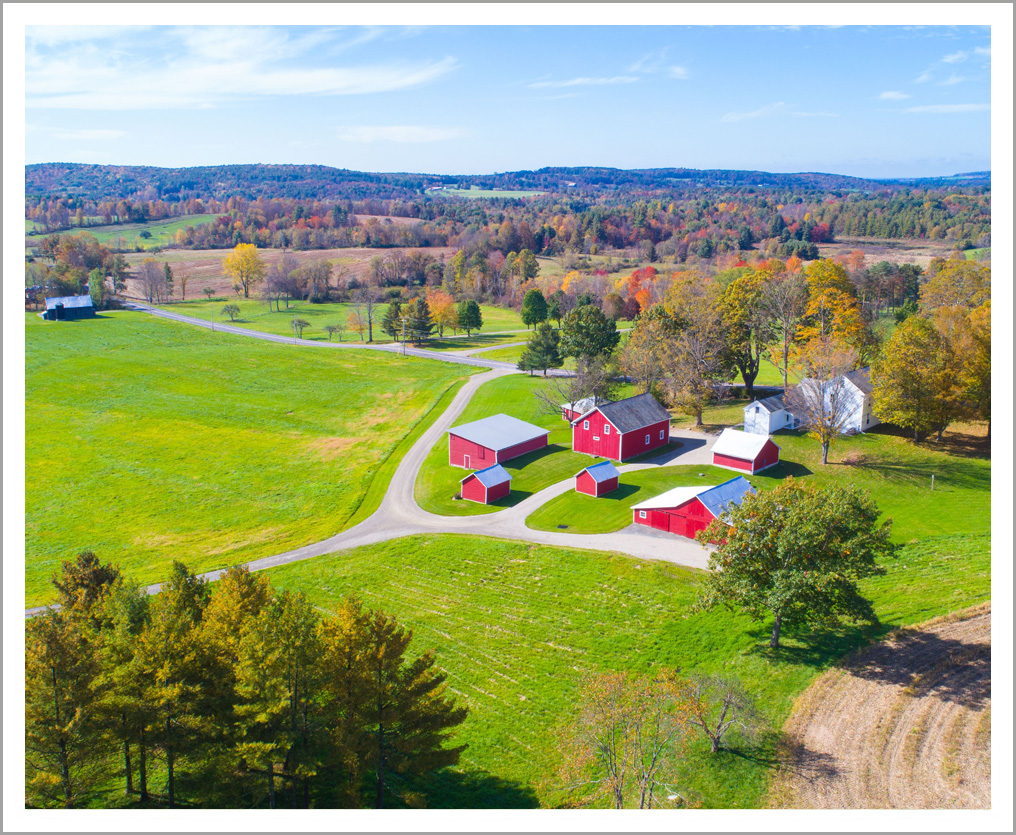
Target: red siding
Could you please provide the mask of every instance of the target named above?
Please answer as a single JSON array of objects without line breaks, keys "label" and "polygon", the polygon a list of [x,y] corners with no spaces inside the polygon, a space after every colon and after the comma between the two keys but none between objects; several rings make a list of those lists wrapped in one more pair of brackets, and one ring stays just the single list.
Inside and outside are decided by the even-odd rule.
[{"label": "red siding", "polygon": [[507,481],[486,490],[482,483],[475,476],[471,475],[462,482],[461,489],[462,498],[483,504],[490,504],[508,495],[510,491],[510,482]]},{"label": "red siding", "polygon": [[[494,451],[459,437],[453,434],[449,434],[449,462],[450,466],[464,467],[468,469],[483,469],[498,462]],[[469,462],[464,459],[469,456]]]},{"label": "red siding", "polygon": [[576,491],[582,493],[596,497],[598,497],[614,490],[619,486],[619,479],[616,477],[603,482],[597,483],[587,471],[584,471],[576,477]]},{"label": "red siding", "polygon": [[756,459],[755,464],[754,472],[758,472],[761,470],[778,463],[780,450],[776,444],[770,439],[767,442]]},{"label": "red siding", "polygon": [[720,454],[713,452],[713,465],[730,469],[751,473],[753,469],[752,464],[750,460]]},{"label": "red siding", "polygon": [[759,452],[753,461],[741,458],[713,453],[713,465],[753,474],[779,463],[779,448],[770,438]]},{"label": "red siding", "polygon": [[511,459],[547,446],[547,435],[543,435],[529,441],[498,451],[496,462],[490,463],[501,463]]},{"label": "red siding", "polygon": [[[598,410],[594,410],[584,419],[573,425],[573,451],[585,453],[613,460],[619,460],[619,441],[621,436],[617,431]],[[589,424],[589,429],[582,428],[587,420]],[[609,435],[604,430],[605,426],[609,426]]]},{"label": "red siding", "polygon": [[511,489],[510,482],[507,481],[488,489],[487,494],[487,503],[489,504],[494,502],[509,495]]},{"label": "red siding", "polygon": [[651,509],[646,510],[646,519],[640,519],[638,510],[633,510],[633,520],[636,524],[647,525],[655,529],[665,531],[689,538],[693,538],[701,530],[705,529],[712,521],[714,517],[696,498],[680,506],[673,508]]},{"label": "red siding", "polygon": [[[664,446],[669,442],[669,436],[670,420],[668,419],[638,430],[627,432],[623,436],[620,460],[624,460]],[[649,444],[645,442],[645,436],[649,434]],[[660,436],[661,430],[663,434],[662,440]]]}]

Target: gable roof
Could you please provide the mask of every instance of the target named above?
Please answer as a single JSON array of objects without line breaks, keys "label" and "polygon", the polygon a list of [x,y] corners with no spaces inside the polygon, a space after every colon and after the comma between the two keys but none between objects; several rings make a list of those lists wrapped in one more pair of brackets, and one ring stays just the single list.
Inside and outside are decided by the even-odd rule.
[{"label": "gable roof", "polygon": [[619,477],[619,473],[611,461],[604,461],[597,464],[591,465],[576,475],[576,477],[583,472],[588,472],[597,484]]},{"label": "gable roof", "polygon": [[47,310],[53,309],[58,305],[63,305],[64,308],[78,308],[93,307],[93,303],[90,295],[79,295],[73,296],[46,298],[45,301]]},{"label": "gable roof", "polygon": [[592,410],[598,405],[606,405],[612,401],[594,396],[579,399],[571,403],[565,403],[561,404],[562,408],[570,411],[577,412],[581,414]]},{"label": "gable roof", "polygon": [[865,367],[849,372],[843,376],[864,394],[870,394],[873,388],[870,377],[870,367]]},{"label": "gable roof", "polygon": [[678,487],[643,502],[633,505],[631,509],[656,509],[677,507],[696,497],[714,517],[719,517],[732,505],[739,505],[747,493],[755,491],[744,477],[739,476],[716,486],[694,486]]},{"label": "gable roof", "polygon": [[780,394],[757,400],[749,404],[745,408],[745,412],[757,405],[767,412],[771,414],[787,408],[782,394]]},{"label": "gable roof", "polygon": [[[649,392],[612,403],[599,405],[595,407],[621,433],[635,431],[656,423],[670,420],[670,415]],[[594,408],[572,421],[573,425],[587,416]]]},{"label": "gable roof", "polygon": [[713,453],[744,459],[753,460],[761,451],[767,442],[772,439],[769,435],[765,435],[748,433],[731,428],[725,428],[711,449]]},{"label": "gable roof", "polygon": [[461,483],[472,477],[476,477],[485,487],[490,488],[512,480],[511,476],[500,464],[496,464],[468,475],[459,481]]},{"label": "gable roof", "polygon": [[451,434],[493,450],[505,449],[539,437],[549,435],[549,431],[504,414],[497,414],[492,416],[447,430]]}]

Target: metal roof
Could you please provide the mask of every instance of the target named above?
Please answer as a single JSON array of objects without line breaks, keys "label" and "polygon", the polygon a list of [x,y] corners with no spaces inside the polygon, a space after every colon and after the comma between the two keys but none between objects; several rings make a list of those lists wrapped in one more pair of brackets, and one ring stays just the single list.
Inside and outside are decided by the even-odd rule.
[{"label": "metal roof", "polygon": [[79,308],[92,307],[93,303],[90,295],[77,295],[79,296],[56,297],[45,299],[47,311],[53,309],[58,305],[63,305],[64,308]]},{"label": "metal roof", "polygon": [[604,399],[598,398],[594,396],[580,399],[570,403],[565,403],[561,404],[562,408],[581,414],[590,411],[598,405],[605,405],[610,403],[611,401]]},{"label": "metal roof", "polygon": [[633,505],[631,509],[656,509],[678,507],[696,497],[713,516],[719,517],[732,505],[739,505],[747,493],[755,491],[744,477],[738,476],[718,486],[692,486],[678,487],[643,502]]},{"label": "metal roof", "polygon": [[757,400],[745,407],[746,411],[754,406],[759,406],[769,413],[773,413],[787,408],[784,400],[784,396],[780,394]]},{"label": "metal roof", "polygon": [[725,428],[711,449],[713,453],[751,460],[755,458],[770,439],[769,435],[754,434],[748,433],[731,428]]},{"label": "metal roof", "polygon": [[576,475],[576,477],[583,472],[587,472],[591,475],[595,482],[600,483],[619,477],[619,473],[611,461],[604,461],[597,464],[591,465]]},{"label": "metal roof", "polygon": [[548,435],[550,431],[504,414],[497,414],[480,420],[449,429],[448,433],[493,450],[505,449],[539,437]]},{"label": "metal roof", "polygon": [[473,473],[460,480],[460,484],[474,475],[487,489],[512,480],[511,476],[499,463]]},{"label": "metal roof", "polygon": [[872,385],[870,377],[870,367],[864,367],[848,373],[843,376],[863,393],[868,394],[872,392]]},{"label": "metal roof", "polygon": [[[670,415],[649,392],[612,403],[595,406],[620,433],[639,430],[647,426],[664,421],[670,421]],[[593,409],[589,411],[572,421],[573,424],[585,418]]]}]

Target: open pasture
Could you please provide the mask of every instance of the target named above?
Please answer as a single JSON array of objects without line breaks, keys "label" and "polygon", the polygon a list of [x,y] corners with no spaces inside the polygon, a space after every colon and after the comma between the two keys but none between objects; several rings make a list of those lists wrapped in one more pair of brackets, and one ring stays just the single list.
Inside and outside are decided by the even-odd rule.
[{"label": "open pasture", "polygon": [[918,265],[926,270],[933,258],[948,258],[955,250],[955,242],[920,239],[886,239],[858,237],[854,238],[840,238],[834,243],[817,243],[820,258],[832,258],[861,250],[865,255],[865,261],[868,267],[882,261],[894,263],[909,263]]},{"label": "open pasture", "polygon": [[[312,603],[328,611],[349,594],[392,613],[414,630],[414,651],[433,649],[457,699],[471,711],[455,740],[468,745],[458,768],[438,774],[426,787],[431,807],[502,808],[557,805],[563,801],[557,733],[573,719],[585,676],[622,669],[643,673],[662,667],[739,677],[757,697],[769,727],[780,728],[798,693],[838,659],[891,629],[984,601],[990,597],[990,559],[988,535],[939,537],[906,547],[885,575],[864,584],[883,623],[875,629],[846,628],[808,634],[787,632],[779,650],[767,649],[768,625],[722,609],[693,614],[689,609],[698,594],[699,573],[662,562],[656,563],[574,549],[559,549],[478,537],[444,535],[401,539],[269,570],[273,585],[306,593]],[[701,737],[692,737],[673,783],[706,808],[751,808],[760,805],[778,761],[776,736],[768,732],[755,745],[735,738],[731,750],[712,755]]]},{"label": "open pasture", "polygon": [[[78,227],[54,233],[61,236],[77,234],[83,232],[93,235],[99,243],[116,251],[150,250],[170,246],[175,243],[176,232],[190,226],[196,227],[214,220],[220,215],[214,214],[200,214],[171,218],[150,222],[101,225]],[[40,234],[26,237],[26,247],[38,247],[44,235]],[[141,232],[148,232],[151,237],[145,238],[141,237]]]},{"label": "open pasture", "polygon": [[347,527],[367,497],[376,504],[382,493],[373,482],[401,442],[423,422],[430,422],[444,394],[465,379],[470,370],[444,363],[365,352],[309,352],[214,333],[130,312],[109,312],[87,321],[50,323],[26,314],[26,606],[48,602],[53,596],[48,581],[61,562],[88,548],[146,583],[160,580],[171,561],[178,558],[200,572],[318,541]]}]

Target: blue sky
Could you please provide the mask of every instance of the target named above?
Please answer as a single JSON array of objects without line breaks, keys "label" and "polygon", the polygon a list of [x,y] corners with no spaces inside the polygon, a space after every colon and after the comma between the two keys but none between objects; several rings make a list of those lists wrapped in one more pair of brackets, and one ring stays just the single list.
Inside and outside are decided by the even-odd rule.
[{"label": "blue sky", "polygon": [[[340,27],[38,26],[25,30],[26,163],[59,161],[177,166],[237,163],[315,163],[362,170],[449,173],[485,173],[555,165],[597,165],[630,168],[674,166],[829,172],[875,177],[940,175],[991,168],[991,32],[988,26],[684,26],[655,24],[648,26],[453,26]],[[540,7],[530,7],[527,16],[540,23]],[[573,5],[575,21],[583,19],[582,7]]]}]

